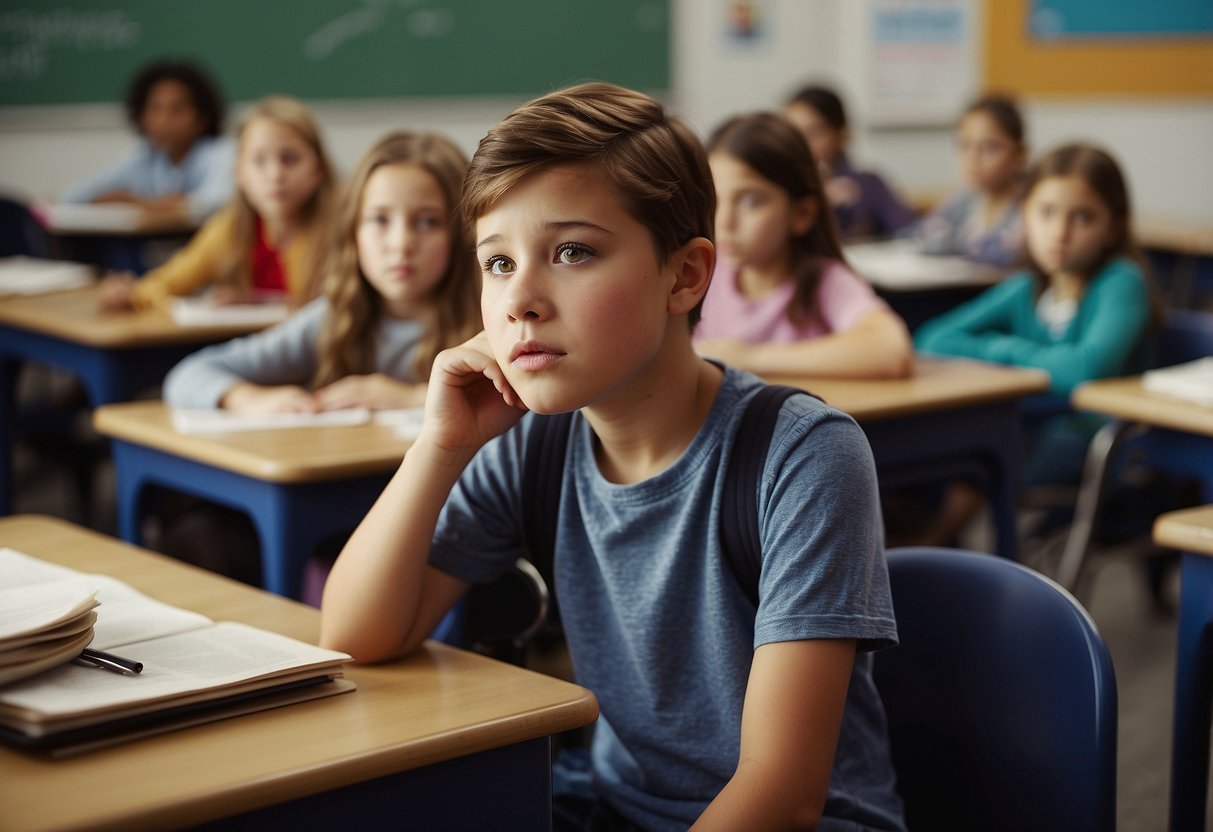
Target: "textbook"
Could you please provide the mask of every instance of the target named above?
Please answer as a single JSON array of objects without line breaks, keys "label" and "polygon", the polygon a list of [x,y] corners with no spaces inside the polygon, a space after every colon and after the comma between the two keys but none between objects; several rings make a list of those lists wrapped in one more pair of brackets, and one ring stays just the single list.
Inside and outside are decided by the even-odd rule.
[{"label": "textbook", "polygon": [[200,614],[159,602],[114,578],[77,572],[9,549],[0,549],[0,587],[31,592],[44,583],[91,593],[98,602],[91,646],[115,652],[144,665],[136,676],[68,662],[0,687],[0,740],[26,748],[64,755],[243,713],[354,690],[353,682],[343,678],[343,664],[352,657],[240,623],[216,622]]}]

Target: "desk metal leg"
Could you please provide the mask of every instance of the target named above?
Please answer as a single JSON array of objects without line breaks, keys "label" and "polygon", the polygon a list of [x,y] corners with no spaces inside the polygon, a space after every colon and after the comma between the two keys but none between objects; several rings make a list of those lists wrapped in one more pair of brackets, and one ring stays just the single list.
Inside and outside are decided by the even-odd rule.
[{"label": "desk metal leg", "polygon": [[1082,573],[1101,503],[1111,481],[1112,463],[1120,446],[1132,435],[1140,434],[1145,428],[1130,422],[1111,421],[1098,430],[1092,439],[1087,451],[1081,485],[1075,508],[1074,517],[1058,567],[1057,581],[1071,592],[1075,592]]},{"label": "desk metal leg", "polygon": [[1209,642],[1213,623],[1213,558],[1185,552],[1182,556],[1182,573],[1171,772],[1170,831],[1187,832],[1205,830],[1205,810],[1209,763],[1211,716],[1210,705],[1213,694],[1213,645]]}]

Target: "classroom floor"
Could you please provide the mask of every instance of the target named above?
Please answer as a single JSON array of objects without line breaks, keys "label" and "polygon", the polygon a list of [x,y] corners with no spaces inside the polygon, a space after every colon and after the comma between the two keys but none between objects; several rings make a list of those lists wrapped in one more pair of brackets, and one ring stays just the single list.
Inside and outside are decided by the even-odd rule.
[{"label": "classroom floor", "polygon": [[[1149,549],[1148,542],[1143,540],[1099,551],[1086,602],[1111,650],[1117,675],[1119,704],[1118,828],[1127,832],[1162,832],[1166,827],[1170,758],[1170,736],[1175,656],[1175,617],[1156,610],[1142,577],[1141,559]],[[43,456],[20,444],[14,449],[17,481],[16,513],[42,513],[66,517],[111,534],[115,532],[112,466],[103,462],[95,475],[96,490],[91,511],[83,517],[72,480],[61,467],[47,464]],[[558,655],[544,658],[558,675],[567,672],[567,666]],[[1025,551],[1024,556],[1030,562],[1045,550]],[[1177,596],[1177,580],[1168,587],[1172,598]]]}]

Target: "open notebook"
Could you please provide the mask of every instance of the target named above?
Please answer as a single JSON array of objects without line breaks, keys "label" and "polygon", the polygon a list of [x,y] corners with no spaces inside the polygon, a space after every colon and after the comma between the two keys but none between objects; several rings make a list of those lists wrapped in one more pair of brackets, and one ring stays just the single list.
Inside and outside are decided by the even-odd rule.
[{"label": "open notebook", "polygon": [[114,652],[143,663],[143,671],[134,677],[67,663],[0,687],[0,740],[22,747],[64,755],[268,707],[352,691],[354,683],[343,678],[342,664],[351,657],[245,624],[213,621],[205,616],[159,602],[114,578],[83,573],[37,559],[11,549],[0,549],[0,586],[31,591],[49,582],[95,595],[98,603],[91,647]]}]

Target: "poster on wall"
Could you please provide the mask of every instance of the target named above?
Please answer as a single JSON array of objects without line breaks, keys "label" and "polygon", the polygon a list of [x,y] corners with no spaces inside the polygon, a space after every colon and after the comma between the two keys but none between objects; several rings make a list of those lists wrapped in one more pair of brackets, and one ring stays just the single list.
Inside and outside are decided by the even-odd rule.
[{"label": "poster on wall", "polygon": [[950,124],[980,86],[975,69],[975,13],[973,0],[867,0],[867,32],[866,91],[865,100],[869,123],[875,126],[934,126]]},{"label": "poster on wall", "polygon": [[1028,20],[1029,32],[1033,38],[1045,40],[1105,38],[1180,37],[1208,36],[1213,33],[1213,3],[1208,0],[1170,0],[1164,3],[1109,3],[1104,0],[1033,0]]}]

